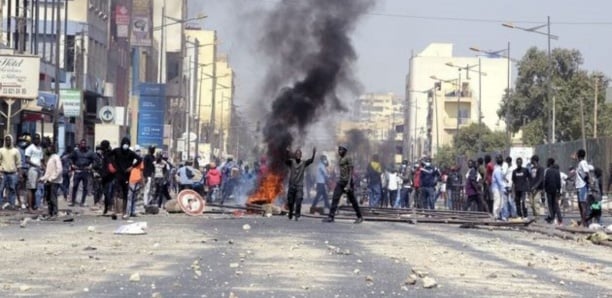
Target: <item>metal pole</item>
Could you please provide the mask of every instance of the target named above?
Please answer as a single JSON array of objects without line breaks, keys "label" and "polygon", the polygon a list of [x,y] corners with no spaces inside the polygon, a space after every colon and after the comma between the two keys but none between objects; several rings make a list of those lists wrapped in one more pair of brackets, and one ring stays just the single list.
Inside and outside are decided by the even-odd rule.
[{"label": "metal pole", "polygon": [[[185,140],[187,156],[187,160],[190,156],[190,129],[191,119],[192,93],[190,92],[191,84],[191,77],[189,80],[185,80],[188,85],[186,89],[185,95],[187,99],[186,104],[186,131]],[[189,59],[189,66],[191,63],[191,56]]]},{"label": "metal pole", "polygon": [[436,129],[436,155],[438,154],[439,148],[439,121],[438,114],[437,93],[436,87],[434,85],[433,92],[433,98],[435,107]]},{"label": "metal pole", "polygon": [[506,98],[507,102],[506,117],[506,139],[507,145],[506,147],[508,155],[512,144],[512,133],[511,126],[513,121],[512,116],[513,115],[509,112],[509,108],[511,100],[511,93],[510,89],[511,83],[511,73],[510,42],[508,42],[507,47],[507,81]]},{"label": "metal pole", "polygon": [[[552,130],[555,131],[556,129],[556,96],[554,93],[552,96]],[[555,141],[554,137],[553,139],[553,143]]]},{"label": "metal pole", "polygon": [[215,124],[216,104],[216,86],[217,82],[216,65],[217,44],[216,31],[214,31],[213,55],[212,60],[212,78],[211,110],[209,130],[209,138],[211,141],[209,142],[211,147],[210,158],[211,161],[214,160],[214,148],[212,140],[214,139]]},{"label": "metal pole", "polygon": [[[55,60],[55,83],[54,87],[55,93],[59,100],[60,87],[59,83],[60,69],[60,53],[59,49],[61,40],[61,23],[60,2],[56,1],[58,6],[56,9],[56,29],[55,36],[56,38],[55,43],[56,41]],[[53,140],[55,144],[57,144],[58,138],[59,124],[58,120],[59,116],[59,109],[53,109]]]},{"label": "metal pole", "polygon": [[594,105],[594,113],[593,132],[593,138],[597,138],[597,132],[598,112],[598,89],[599,77],[595,76],[595,86]]},{"label": "metal pole", "polygon": [[[479,89],[478,91],[479,93],[478,98],[479,96],[478,103],[478,118],[479,116],[478,122],[479,126],[482,126],[482,118],[483,120],[482,111],[482,76],[481,63],[481,59],[482,58],[478,57],[478,75],[479,73],[478,80]],[[482,152],[482,141],[480,137],[478,139],[478,153]],[[469,72],[469,68],[467,71]]]},{"label": "metal pole", "polygon": [[[199,66],[199,51],[200,43],[198,39],[196,37],[194,45],[195,46],[194,51],[195,52],[194,57],[193,79],[192,94],[193,94],[192,99],[191,105],[192,105],[190,108],[193,115],[193,104],[197,103],[199,106],[198,89],[196,84],[198,81],[198,72],[197,70]],[[199,143],[200,139],[199,133],[196,137],[196,150],[194,153],[194,159],[197,159],[197,155],[200,153],[197,150],[199,149],[197,144]]]},{"label": "metal pole", "polygon": [[[551,99],[551,92],[552,70],[551,44],[550,21],[550,15],[547,18],[547,40],[548,62],[548,71],[547,90],[546,95],[547,101],[550,105]],[[549,139],[551,144],[555,142],[555,133],[552,126],[552,122],[549,122]],[[552,109],[549,109],[549,113],[552,113]],[[549,147],[551,150],[552,148],[550,145]]]},{"label": "metal pole", "polygon": [[418,105],[418,100],[415,96],[414,109],[415,107],[414,120],[414,130],[412,154],[412,160],[414,161],[416,154],[415,154],[417,142],[417,125]]},{"label": "metal pole", "polygon": [[582,139],[583,147],[586,151],[586,135],[585,131],[584,114],[584,101],[583,96],[580,96],[580,107],[581,123]]},{"label": "metal pole", "polygon": [[457,121],[456,125],[457,125],[456,129],[455,138],[455,145],[458,138],[460,123],[460,110],[461,90],[461,68],[459,68],[458,75],[457,95]]},{"label": "metal pole", "polygon": [[165,21],[166,17],[165,12],[166,7],[165,6],[165,0],[164,3],[162,7],[162,17],[161,15],[162,20],[161,31],[160,36],[161,34],[160,49],[159,66],[158,83],[162,83],[162,74],[165,69],[163,66],[164,61],[163,56],[164,58],[164,46],[166,25]]}]

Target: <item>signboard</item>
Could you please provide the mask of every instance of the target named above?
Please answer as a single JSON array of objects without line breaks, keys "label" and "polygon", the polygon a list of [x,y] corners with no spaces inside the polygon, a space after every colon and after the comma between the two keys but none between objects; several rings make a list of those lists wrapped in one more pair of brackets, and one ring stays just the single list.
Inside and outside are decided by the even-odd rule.
[{"label": "signboard", "polygon": [[188,215],[193,216],[197,216],[202,214],[205,208],[205,202],[201,196],[193,190],[187,189],[180,192],[177,196],[177,200],[182,211]]},{"label": "signboard", "polygon": [[131,33],[131,45],[135,47],[148,47],[152,45],[151,34],[152,36],[151,19],[151,0],[133,0],[132,6]]},{"label": "signboard", "polygon": [[104,122],[110,122],[114,120],[114,115],[115,111],[114,107],[108,106],[104,106],[99,110],[98,115],[99,119],[103,121]]},{"label": "signboard", "polygon": [[42,109],[51,111],[55,109],[57,105],[57,95],[53,93],[49,92],[40,91],[38,96],[36,100],[36,105],[42,108]]},{"label": "signboard", "polygon": [[40,65],[40,57],[36,56],[24,56],[8,54],[0,54],[0,97],[15,99],[36,99],[38,96]]},{"label": "signboard", "polygon": [[115,17],[117,33],[117,38],[127,38],[129,35],[130,16],[128,7],[124,4],[118,4],[115,8]]},{"label": "signboard", "polygon": [[121,139],[121,131],[120,126],[111,124],[95,124],[94,132],[95,140],[95,144],[100,144],[102,140],[107,140],[110,142],[111,148],[116,148],[120,146],[119,142]]},{"label": "signboard", "polygon": [[141,83],[139,86],[140,94],[138,111],[137,143],[143,146],[147,146],[154,145],[159,148],[163,147],[164,131],[164,118],[166,106],[165,89],[165,84],[149,83]]},{"label": "signboard", "polygon": [[81,117],[82,105],[82,94],[81,90],[73,89],[61,89],[60,92],[60,101],[63,108],[65,118],[66,117]]}]

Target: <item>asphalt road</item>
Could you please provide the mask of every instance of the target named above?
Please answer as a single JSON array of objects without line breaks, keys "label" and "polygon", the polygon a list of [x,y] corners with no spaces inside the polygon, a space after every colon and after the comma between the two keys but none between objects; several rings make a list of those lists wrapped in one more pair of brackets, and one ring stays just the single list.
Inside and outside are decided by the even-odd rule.
[{"label": "asphalt road", "polygon": [[[114,235],[115,228],[127,222],[91,215],[76,216],[74,222],[30,222],[23,228],[15,221],[0,218],[0,250],[5,268],[0,273],[0,296],[83,297],[409,297],[552,297],[612,297],[612,250],[581,241],[569,241],[521,231],[469,229],[461,229],[454,225],[438,225],[371,222],[355,225],[350,221],[341,221],[331,224],[305,218],[298,222],[279,216],[268,218],[252,215],[236,218],[230,215],[208,215],[194,217],[178,214],[172,215],[142,216],[134,220],[148,222],[147,235]],[[437,286],[429,289],[423,288],[423,279],[418,277],[414,285],[404,283],[413,271],[435,279]]]}]

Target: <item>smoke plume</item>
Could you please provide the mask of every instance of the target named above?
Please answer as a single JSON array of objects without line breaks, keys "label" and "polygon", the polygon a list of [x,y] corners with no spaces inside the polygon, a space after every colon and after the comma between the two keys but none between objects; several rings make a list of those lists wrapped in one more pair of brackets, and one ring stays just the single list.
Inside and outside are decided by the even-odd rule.
[{"label": "smoke plume", "polygon": [[[270,170],[283,173],[285,150],[293,145],[297,138],[302,138],[306,135],[308,127],[318,119],[322,112],[337,112],[345,110],[337,94],[340,88],[352,89],[356,85],[352,75],[351,66],[357,57],[349,37],[360,17],[364,15],[373,4],[373,0],[312,0],[308,1],[283,1],[278,4],[265,22],[264,28],[265,32],[261,42],[263,52],[267,54],[271,61],[264,85],[264,94],[274,98],[270,111],[265,120],[263,135],[268,151]],[[309,156],[309,152],[305,150],[305,156]]]}]

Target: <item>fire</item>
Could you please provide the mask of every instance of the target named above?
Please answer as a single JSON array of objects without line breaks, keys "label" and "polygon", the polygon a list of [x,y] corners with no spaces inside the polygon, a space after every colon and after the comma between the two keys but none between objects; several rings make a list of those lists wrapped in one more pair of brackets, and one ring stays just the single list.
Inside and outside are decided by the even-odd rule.
[{"label": "fire", "polygon": [[248,197],[247,204],[272,204],[282,191],[283,185],[283,176],[279,174],[269,171],[265,173],[259,182],[258,188]]}]

